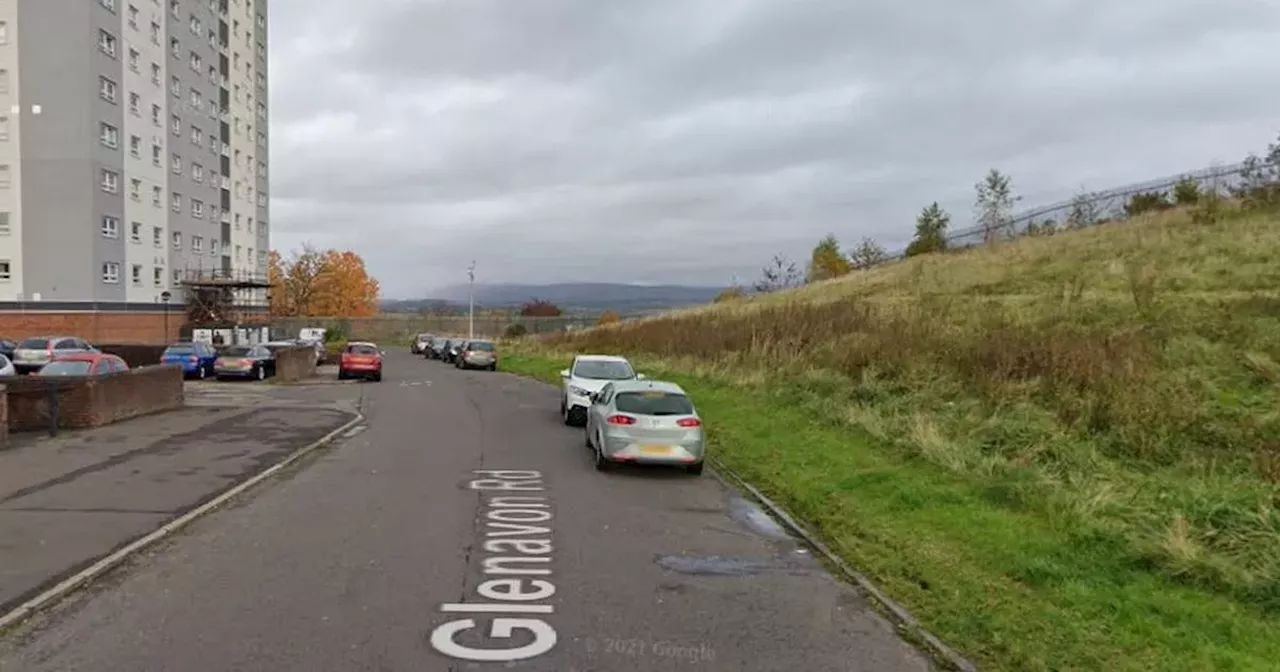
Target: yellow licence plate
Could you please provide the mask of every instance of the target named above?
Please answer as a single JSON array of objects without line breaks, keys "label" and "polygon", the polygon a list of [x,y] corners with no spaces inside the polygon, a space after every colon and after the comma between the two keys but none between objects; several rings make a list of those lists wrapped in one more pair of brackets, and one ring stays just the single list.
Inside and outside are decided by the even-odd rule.
[{"label": "yellow licence plate", "polygon": [[671,446],[661,446],[647,445],[640,447],[640,453],[647,455],[670,455],[673,451]]}]

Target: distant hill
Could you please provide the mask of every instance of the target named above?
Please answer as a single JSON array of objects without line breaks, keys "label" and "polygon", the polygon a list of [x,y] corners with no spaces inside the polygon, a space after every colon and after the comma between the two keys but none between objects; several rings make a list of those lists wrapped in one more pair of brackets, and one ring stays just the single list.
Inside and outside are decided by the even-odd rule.
[{"label": "distant hill", "polygon": [[[535,298],[553,303],[567,311],[585,310],[590,311],[610,309],[623,313],[665,309],[707,303],[713,300],[725,288],[681,285],[633,285],[617,283],[566,283],[542,285],[502,284],[478,284],[474,287],[476,304],[488,307],[516,307]],[[468,299],[468,285],[461,284],[439,288],[432,298],[388,301],[383,303],[383,310],[390,312],[416,312],[423,309],[465,306]]]}]

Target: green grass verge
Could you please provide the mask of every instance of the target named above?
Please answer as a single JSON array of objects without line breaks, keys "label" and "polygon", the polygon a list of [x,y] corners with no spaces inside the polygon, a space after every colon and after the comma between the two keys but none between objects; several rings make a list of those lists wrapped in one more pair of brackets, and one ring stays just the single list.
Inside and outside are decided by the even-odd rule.
[{"label": "green grass verge", "polygon": [[[676,381],[689,391],[707,423],[712,454],[784,506],[824,538],[835,552],[872,578],[938,636],[987,670],[1274,670],[1280,658],[1280,622],[1255,608],[1178,582],[1153,568],[1120,534],[1104,527],[1053,525],[1053,520],[1021,509],[1012,491],[1018,485],[970,481],[850,428],[834,416],[821,397],[800,386],[745,387],[660,369],[638,358],[637,367],[651,376]],[[554,383],[570,359],[523,353],[517,348],[504,358],[502,369]]]}]

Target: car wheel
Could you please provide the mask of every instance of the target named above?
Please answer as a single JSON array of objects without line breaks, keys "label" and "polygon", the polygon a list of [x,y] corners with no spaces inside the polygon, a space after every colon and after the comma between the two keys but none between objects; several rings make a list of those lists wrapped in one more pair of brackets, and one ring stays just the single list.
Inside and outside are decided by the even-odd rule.
[{"label": "car wheel", "polygon": [[611,470],[613,466],[613,464],[603,456],[602,450],[599,448],[594,449],[594,465],[596,470],[603,472]]},{"label": "car wheel", "polygon": [[497,365],[496,363],[488,366],[487,369],[491,372],[496,372],[497,370]]},{"label": "car wheel", "polygon": [[560,406],[560,410],[562,417],[562,421],[564,425],[568,426],[572,426],[569,415],[568,408],[563,399]]},{"label": "car wheel", "polygon": [[258,381],[262,381],[266,378],[265,367],[259,366],[256,371],[256,378]]},{"label": "car wheel", "polygon": [[197,379],[204,380],[207,376],[207,368],[203,365],[199,365],[197,372]]},{"label": "car wheel", "polygon": [[584,430],[585,443],[585,447],[589,449],[594,449],[594,443],[592,439],[592,435],[589,429]]},{"label": "car wheel", "polygon": [[374,374],[372,378],[373,382],[381,382],[382,380],[382,376],[381,372],[379,372]]},{"label": "car wheel", "polygon": [[701,461],[692,465],[688,465],[685,469],[688,474],[696,476],[703,474],[704,465]]},{"label": "car wheel", "polygon": [[347,377],[346,372],[341,369],[340,368],[337,374],[338,380],[345,380]]}]

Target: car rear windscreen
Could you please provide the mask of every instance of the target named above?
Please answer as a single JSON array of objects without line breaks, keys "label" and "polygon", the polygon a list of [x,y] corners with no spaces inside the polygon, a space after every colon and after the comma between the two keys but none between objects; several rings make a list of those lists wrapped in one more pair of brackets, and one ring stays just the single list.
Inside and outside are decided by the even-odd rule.
[{"label": "car rear windscreen", "polygon": [[468,349],[472,351],[476,351],[493,352],[495,349],[493,343],[481,342],[472,342],[468,345]]},{"label": "car rear windscreen", "polygon": [[691,415],[694,408],[686,395],[657,391],[643,391],[641,392],[625,392],[617,394],[615,403],[616,409],[620,412],[643,415],[665,416],[670,415]]},{"label": "car rear windscreen", "polygon": [[572,375],[577,378],[601,380],[624,380],[634,378],[635,374],[627,362],[611,360],[581,360],[576,364]]},{"label": "car rear windscreen", "polygon": [[361,355],[366,356],[379,354],[379,350],[373,346],[365,345],[352,345],[348,347],[347,352],[354,355]]},{"label": "car rear windscreen", "polygon": [[242,346],[231,346],[233,347],[228,347],[222,350],[220,354],[224,357],[248,357],[251,351],[251,348]]},{"label": "car rear windscreen", "polygon": [[38,338],[30,338],[22,341],[17,347],[17,349],[22,349],[37,350],[46,349],[49,347],[49,343],[48,339]]},{"label": "car rear windscreen", "polygon": [[55,361],[43,367],[38,373],[40,376],[55,375],[88,375],[92,363],[88,361],[83,361],[74,360],[70,361]]},{"label": "car rear windscreen", "polygon": [[193,346],[170,346],[164,351],[164,355],[191,355],[196,353]]}]

